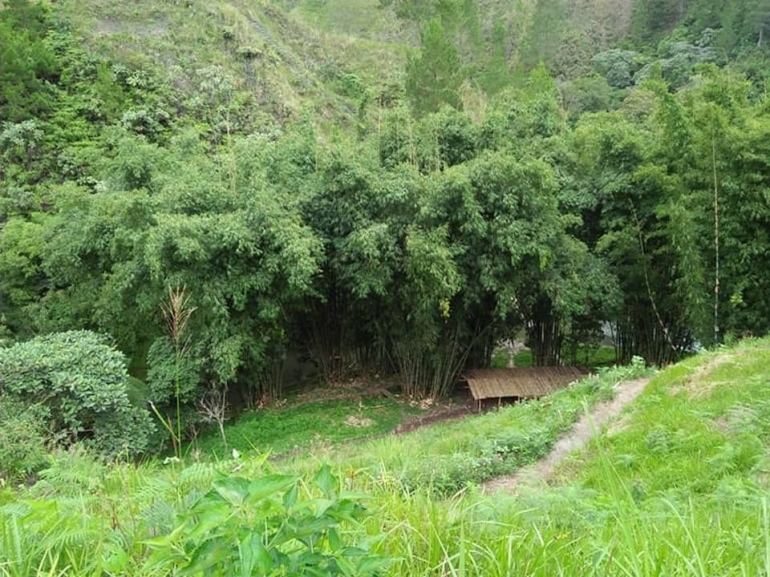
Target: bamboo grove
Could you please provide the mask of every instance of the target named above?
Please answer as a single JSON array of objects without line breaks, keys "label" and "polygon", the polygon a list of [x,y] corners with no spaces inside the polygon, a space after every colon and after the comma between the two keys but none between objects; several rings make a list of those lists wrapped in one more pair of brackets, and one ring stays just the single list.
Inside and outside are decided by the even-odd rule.
[{"label": "bamboo grove", "polygon": [[[2,229],[0,237],[0,304],[7,343],[49,333],[86,329],[105,334],[126,357],[141,395],[159,406],[176,401],[188,407],[208,394],[225,390],[243,406],[280,395],[293,367],[311,364],[329,381],[372,372],[394,374],[409,397],[442,396],[464,368],[488,366],[496,342],[524,332],[539,365],[572,362],[578,346],[597,342],[610,329],[623,360],[638,354],[655,363],[666,363],[695,348],[735,336],[767,333],[770,320],[770,118],[765,92],[742,71],[703,59],[688,64],[686,79],[672,79],[658,62],[631,86],[613,86],[612,101],[596,107],[590,89],[569,91],[540,65],[495,92],[482,107],[471,110],[452,95],[416,112],[413,103],[426,62],[410,59],[406,89],[368,100],[355,130],[321,130],[309,114],[267,129],[255,129],[225,82],[213,83],[204,113],[197,114],[156,75],[89,56],[64,34],[43,28],[18,5],[15,20],[5,17],[4,30],[26,29],[15,45],[34,66],[21,72],[3,64],[2,74],[16,81],[1,102],[0,160]],[[164,314],[170,291],[186,302],[184,335],[169,335]],[[624,54],[613,51],[611,65],[596,68],[610,80]],[[432,19],[423,39],[442,32]]]}]

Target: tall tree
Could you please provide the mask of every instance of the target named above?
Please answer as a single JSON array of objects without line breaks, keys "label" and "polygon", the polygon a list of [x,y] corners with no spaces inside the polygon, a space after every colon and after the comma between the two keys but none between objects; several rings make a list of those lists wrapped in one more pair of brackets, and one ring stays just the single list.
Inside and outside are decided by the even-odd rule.
[{"label": "tall tree", "polygon": [[529,27],[523,57],[523,62],[529,69],[542,63],[548,66],[553,64],[560,47],[567,23],[565,19],[566,13],[566,5],[564,0],[537,0],[531,23]]},{"label": "tall tree", "polygon": [[433,17],[423,28],[421,34],[422,46],[420,56],[410,57],[407,66],[406,92],[413,109],[418,116],[437,111],[444,103],[456,109],[461,109],[460,88],[464,80],[461,62],[456,48],[447,35],[441,20]]}]

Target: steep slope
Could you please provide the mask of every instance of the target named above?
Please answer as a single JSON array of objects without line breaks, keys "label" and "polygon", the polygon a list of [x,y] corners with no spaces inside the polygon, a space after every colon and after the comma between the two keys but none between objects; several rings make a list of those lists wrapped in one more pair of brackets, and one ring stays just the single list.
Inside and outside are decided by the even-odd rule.
[{"label": "steep slope", "polygon": [[[635,59],[694,58],[690,53],[705,45],[732,59],[748,46],[761,45],[767,17],[748,0],[738,0],[732,8],[715,12],[710,0],[516,0],[458,0],[442,2],[402,0],[188,0],[166,3],[141,0],[127,4],[100,0],[64,0],[57,5],[65,25],[84,38],[93,49],[116,60],[157,70],[185,95],[197,94],[221,107],[256,105],[250,115],[280,122],[306,112],[318,121],[350,126],[363,100],[370,100],[403,84],[407,55],[420,49],[420,31],[431,18],[439,17],[462,59],[466,89],[488,96],[522,77],[516,73],[544,63],[553,75],[566,81],[595,72],[594,56],[622,46],[638,52]],[[609,54],[604,66],[625,66],[622,54]],[[683,42],[689,53],[676,48]]]},{"label": "steep slope", "polygon": [[117,3],[104,0],[66,0],[59,5],[60,17],[96,52],[122,62],[159,72],[177,91],[214,101],[220,106],[229,106],[236,101],[253,100],[258,113],[280,121],[306,110],[318,118],[343,122],[355,112],[365,87],[397,82],[403,68],[405,48],[401,45],[378,42],[330,32],[311,26],[271,3],[248,0],[187,0],[183,2],[161,3],[145,0],[130,3]]}]

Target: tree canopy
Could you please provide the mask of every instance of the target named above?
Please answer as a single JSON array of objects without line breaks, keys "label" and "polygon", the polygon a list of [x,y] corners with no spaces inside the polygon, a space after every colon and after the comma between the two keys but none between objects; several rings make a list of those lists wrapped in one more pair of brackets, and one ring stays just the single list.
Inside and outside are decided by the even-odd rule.
[{"label": "tree canopy", "polygon": [[[610,332],[623,360],[639,354],[651,362],[669,362],[697,347],[769,330],[770,250],[770,115],[761,83],[765,76],[766,6],[746,0],[717,12],[702,2],[639,1],[628,14],[627,42],[579,38],[566,29],[570,9],[559,2],[536,2],[529,35],[515,53],[511,48],[508,22],[500,18],[486,33],[475,2],[388,2],[400,18],[420,25],[419,46],[410,48],[400,86],[375,91],[348,77],[349,94],[361,99],[350,124],[328,129],[312,112],[260,126],[252,103],[222,68],[196,72],[195,98],[166,82],[160,69],[92,53],[54,17],[57,9],[15,0],[0,10],[0,294],[4,340],[15,347],[56,346],[56,334],[88,330],[106,335],[124,355],[144,400],[163,413],[176,402],[191,408],[210,391],[227,394],[243,407],[280,395],[291,357],[312,364],[328,382],[370,372],[393,374],[409,397],[445,395],[464,369],[488,366],[498,341],[525,334],[537,364],[573,363],[579,343],[595,343]],[[171,289],[185,290],[191,312],[183,340],[169,335],[163,312]],[[607,13],[591,3],[592,17],[609,26]]]}]

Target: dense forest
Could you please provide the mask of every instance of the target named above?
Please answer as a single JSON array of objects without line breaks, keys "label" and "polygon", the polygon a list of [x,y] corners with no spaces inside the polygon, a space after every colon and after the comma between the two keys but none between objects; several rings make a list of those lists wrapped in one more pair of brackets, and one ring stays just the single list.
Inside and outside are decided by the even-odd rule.
[{"label": "dense forest", "polygon": [[465,368],[488,366],[496,343],[524,333],[538,365],[573,363],[579,347],[595,345],[610,330],[621,360],[640,355],[651,363],[668,363],[699,347],[770,330],[770,102],[767,97],[770,0],[544,0],[516,3],[463,0],[385,0],[351,4],[330,0],[159,3],[146,0],[123,8],[92,0],[64,0],[57,3],[4,0],[0,12],[0,304],[3,346],[0,350],[0,394],[5,405],[0,421],[43,413],[62,440],[91,437],[103,453],[148,451],[163,431],[181,438],[181,425],[225,397],[235,406],[251,407],[281,396],[283,386],[312,366],[327,383],[374,372],[394,375],[410,398],[441,397]]}]

